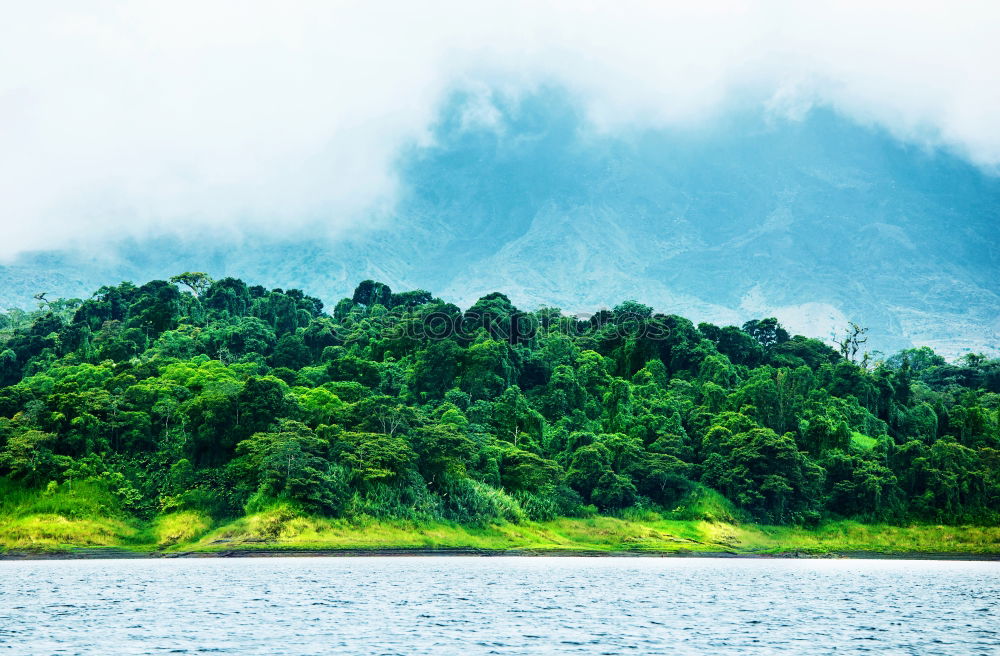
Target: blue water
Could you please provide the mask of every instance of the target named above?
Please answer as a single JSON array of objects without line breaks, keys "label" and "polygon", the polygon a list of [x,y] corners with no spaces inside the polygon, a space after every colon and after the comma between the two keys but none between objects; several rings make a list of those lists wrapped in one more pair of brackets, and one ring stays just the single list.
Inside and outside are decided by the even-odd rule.
[{"label": "blue water", "polygon": [[344,557],[311,558],[42,561],[0,561],[0,654],[463,654],[695,654],[798,653],[821,654],[1000,654],[1000,563],[904,561],[611,558]]}]

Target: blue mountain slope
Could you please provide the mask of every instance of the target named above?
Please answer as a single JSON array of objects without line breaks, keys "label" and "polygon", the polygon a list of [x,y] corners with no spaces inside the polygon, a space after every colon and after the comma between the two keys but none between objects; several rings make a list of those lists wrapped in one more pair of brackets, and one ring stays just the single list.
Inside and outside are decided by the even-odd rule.
[{"label": "blue mountain slope", "polygon": [[630,297],[699,320],[731,323],[774,313],[796,331],[824,338],[851,319],[872,328],[872,343],[887,351],[914,344],[928,344],[951,356],[970,350],[998,352],[1000,341],[1000,181],[950,154],[904,145],[887,134],[817,109],[798,122],[754,113],[735,114],[699,128],[603,134],[590,130],[567,95],[545,91],[516,103],[498,104],[498,121],[487,125],[468,122],[461,96],[444,110],[431,146],[411,147],[398,161],[404,189],[391,222],[335,243],[318,243],[305,236],[245,238],[237,245],[210,240],[159,239],[118,245],[115,263],[84,261],[81,253],[33,254],[0,271],[7,303],[22,303],[35,291],[77,295],[120,276],[139,280],[190,269],[242,276],[283,287],[301,286],[331,301],[348,293],[358,280],[373,276],[399,288],[424,287],[465,305],[487,291],[503,290],[522,306],[555,305],[571,311],[594,310]]}]

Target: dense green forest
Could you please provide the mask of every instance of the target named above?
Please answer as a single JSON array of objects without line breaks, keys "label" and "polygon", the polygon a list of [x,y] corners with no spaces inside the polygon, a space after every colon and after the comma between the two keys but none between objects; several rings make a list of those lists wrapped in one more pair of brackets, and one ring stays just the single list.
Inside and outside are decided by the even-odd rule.
[{"label": "dense green forest", "polygon": [[747,518],[762,523],[810,525],[827,517],[885,522],[996,523],[1000,520],[1000,361],[972,354],[950,364],[927,348],[912,349],[882,360],[862,354],[860,330],[846,337],[840,350],[810,337],[791,336],[773,319],[753,320],[741,327],[698,324],[630,301],[582,320],[551,308],[521,312],[502,293],[487,294],[466,312],[423,291],[394,293],[386,285],[367,280],[327,313],[320,301],[297,290],[267,289],[230,278],[215,281],[191,272],[166,281],[103,287],[89,300],[40,300],[39,311],[0,314],[0,474],[9,486],[47,490],[102,485],[128,513],[145,518],[188,508],[218,518],[237,517],[281,501],[317,515],[474,523],[533,520],[618,513],[630,508],[672,509],[692,489],[714,488]]}]

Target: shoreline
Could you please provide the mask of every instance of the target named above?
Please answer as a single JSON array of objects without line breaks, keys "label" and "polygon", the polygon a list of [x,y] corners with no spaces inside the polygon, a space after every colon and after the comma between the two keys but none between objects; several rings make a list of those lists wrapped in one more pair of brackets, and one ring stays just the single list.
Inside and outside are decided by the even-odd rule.
[{"label": "shoreline", "polygon": [[216,520],[196,511],[182,511],[142,522],[108,518],[69,518],[54,514],[39,514],[0,522],[0,559],[167,558],[187,557],[388,556],[644,557],[841,558],[936,560],[1000,560],[1000,526],[888,525],[863,524],[846,520],[826,522],[815,528],[733,523],[707,519],[678,520],[649,517],[634,519],[604,516],[476,525],[445,522],[375,521],[358,522],[290,513],[278,508],[230,520]]},{"label": "shoreline", "polygon": [[92,547],[64,550],[11,550],[0,552],[0,561],[39,560],[179,559],[198,558],[261,558],[306,557],[504,557],[639,558],[783,559],[890,560],[1000,562],[1000,553],[928,552],[833,551],[824,553],[813,553],[798,551],[763,553],[724,551],[657,551],[653,550],[615,551],[568,549],[497,549],[457,548],[278,548],[253,548],[210,551],[144,551],[124,549],[117,547]]}]

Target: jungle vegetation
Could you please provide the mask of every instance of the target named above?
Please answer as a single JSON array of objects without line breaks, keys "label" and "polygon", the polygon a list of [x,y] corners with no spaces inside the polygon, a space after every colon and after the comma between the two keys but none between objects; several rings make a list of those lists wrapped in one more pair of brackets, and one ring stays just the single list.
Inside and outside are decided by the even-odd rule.
[{"label": "jungle vegetation", "polygon": [[10,499],[25,491],[60,495],[70,488],[106,496],[123,513],[146,520],[190,510],[217,520],[238,518],[281,503],[315,517],[450,522],[472,526],[673,509],[695,489],[724,496],[744,521],[811,526],[830,518],[882,523],[997,524],[1000,519],[1000,360],[970,354],[951,364],[924,346],[882,359],[863,354],[863,330],[855,325],[838,347],[785,331],[773,317],[722,327],[659,313],[634,300],[581,319],[552,308],[520,311],[501,292],[486,295],[465,311],[424,291],[393,292],[387,285],[368,280],[326,312],[323,302],[297,289],[271,289],[194,272],[163,280],[103,287],[87,300],[46,300],[33,312],[12,310],[0,315],[0,489]]}]

